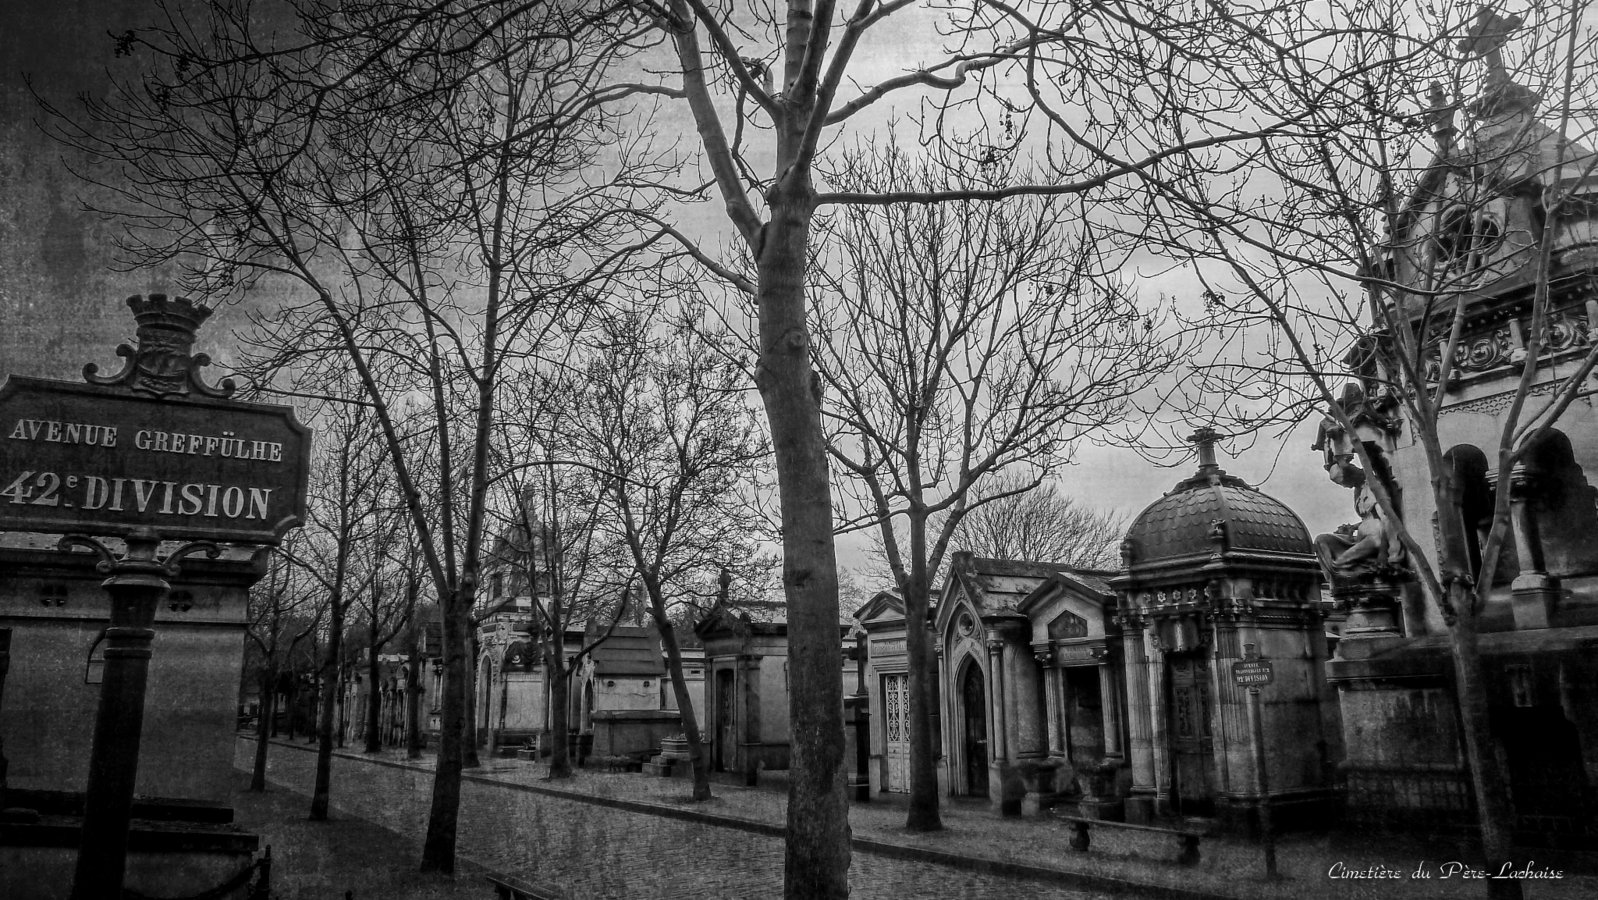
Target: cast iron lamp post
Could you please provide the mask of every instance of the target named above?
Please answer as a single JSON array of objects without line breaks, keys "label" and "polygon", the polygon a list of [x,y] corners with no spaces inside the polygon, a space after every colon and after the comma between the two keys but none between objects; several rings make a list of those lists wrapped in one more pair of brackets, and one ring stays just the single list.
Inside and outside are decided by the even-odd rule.
[{"label": "cast iron lamp post", "polygon": [[111,599],[110,623],[105,631],[104,668],[92,746],[81,838],[71,897],[75,900],[100,900],[122,896],[132,802],[137,776],[146,687],[157,606],[166,598],[182,557],[200,550],[215,559],[221,551],[213,542],[193,542],[183,546],[161,561],[155,557],[161,539],[149,528],[137,528],[126,537],[126,553],[118,560],[102,542],[79,534],[62,537],[60,547],[84,546],[102,556],[96,569],[109,576],[102,584]]}]

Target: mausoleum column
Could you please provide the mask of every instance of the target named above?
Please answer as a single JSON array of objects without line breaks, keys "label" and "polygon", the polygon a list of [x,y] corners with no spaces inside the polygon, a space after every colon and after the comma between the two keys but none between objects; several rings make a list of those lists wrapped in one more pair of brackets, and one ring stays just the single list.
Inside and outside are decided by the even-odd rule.
[{"label": "mausoleum column", "polygon": [[1104,752],[1106,761],[1118,761],[1123,758],[1120,735],[1121,731],[1120,722],[1121,713],[1119,693],[1116,689],[1115,673],[1107,655],[1101,655],[1098,670],[1101,698],[1101,709],[1104,738]]},{"label": "mausoleum column", "polygon": [[1059,669],[1053,665],[1051,648],[1048,643],[1034,644],[1034,657],[1042,669],[1045,701],[1046,737],[1047,749],[1051,756],[1067,755],[1064,734],[1064,710]]},{"label": "mausoleum column", "polygon": [[989,700],[994,726],[994,732],[990,741],[992,759],[999,761],[1008,760],[1006,703],[1005,694],[1005,682],[1003,670],[1003,640],[997,629],[988,629],[986,635],[986,646],[988,654],[992,685],[992,695]]},{"label": "mausoleum column", "polygon": [[1512,583],[1512,610],[1516,629],[1547,628],[1560,591],[1558,579],[1548,575],[1537,520],[1531,505],[1540,492],[1541,483],[1537,472],[1524,465],[1516,465],[1511,470],[1509,479],[1511,524],[1514,530],[1520,572]]},{"label": "mausoleum column", "polygon": [[1149,665],[1146,649],[1143,622],[1130,618],[1123,626],[1123,655],[1127,693],[1127,710],[1129,738],[1129,751],[1132,773],[1132,791],[1152,793],[1154,789],[1154,769],[1152,751],[1152,731]]},{"label": "mausoleum column", "polygon": [[1150,727],[1153,784],[1155,795],[1156,813],[1163,815],[1169,811],[1170,790],[1169,777],[1169,751],[1167,731],[1167,716],[1164,687],[1166,659],[1164,653],[1153,645],[1153,635],[1145,635],[1149,645],[1148,652],[1149,662],[1146,668],[1148,680]]}]

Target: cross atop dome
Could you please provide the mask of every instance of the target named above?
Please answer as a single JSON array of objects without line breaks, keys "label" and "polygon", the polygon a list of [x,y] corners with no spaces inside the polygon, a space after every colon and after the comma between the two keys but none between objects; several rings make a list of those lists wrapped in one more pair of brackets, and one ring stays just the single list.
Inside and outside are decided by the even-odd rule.
[{"label": "cross atop dome", "polygon": [[1199,474],[1204,475],[1221,473],[1217,460],[1215,445],[1224,436],[1211,427],[1207,425],[1197,428],[1193,434],[1189,436],[1188,441],[1196,446],[1199,465]]}]

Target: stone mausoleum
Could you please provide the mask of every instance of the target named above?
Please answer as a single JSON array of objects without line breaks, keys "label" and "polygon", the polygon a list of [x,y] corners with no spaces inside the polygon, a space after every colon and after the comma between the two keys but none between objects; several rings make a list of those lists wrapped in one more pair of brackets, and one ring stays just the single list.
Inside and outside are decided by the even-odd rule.
[{"label": "stone mausoleum", "polygon": [[1126,763],[1132,776],[1125,798],[1127,819],[1143,822],[1157,815],[1214,816],[1235,825],[1251,818],[1260,798],[1244,689],[1233,678],[1233,666],[1251,652],[1271,663],[1274,681],[1261,689],[1260,729],[1264,741],[1270,799],[1279,821],[1322,814],[1331,807],[1333,766],[1339,755],[1339,731],[1324,677],[1327,646],[1320,593],[1321,575],[1305,525],[1289,508],[1218,466],[1214,449],[1215,433],[1206,427],[1196,433],[1199,469],[1135,518],[1121,546],[1123,568],[1110,582],[1116,590],[1122,671],[1129,728]]},{"label": "stone mausoleum", "polygon": [[[1365,546],[1337,545],[1327,551],[1336,596],[1351,607],[1349,626],[1328,671],[1339,695],[1347,754],[1343,763],[1349,816],[1357,824],[1469,829],[1477,819],[1460,731],[1448,616],[1422,592],[1400,549],[1380,539],[1391,531],[1365,485],[1380,480],[1426,558],[1438,560],[1446,533],[1456,556],[1480,573],[1496,502],[1507,492],[1510,526],[1477,622],[1493,737],[1507,766],[1516,840],[1522,844],[1591,848],[1598,824],[1598,650],[1598,413],[1590,376],[1574,387],[1568,408],[1504,471],[1497,451],[1536,336],[1540,345],[1519,422],[1530,425],[1593,350],[1598,330],[1598,154],[1543,124],[1538,96],[1505,73],[1499,51],[1518,23],[1484,12],[1460,50],[1483,60],[1482,90],[1463,104],[1464,129],[1438,88],[1434,101],[1435,154],[1412,197],[1393,222],[1387,277],[1414,297],[1440,295],[1440,308],[1462,311],[1457,349],[1444,361],[1441,334],[1428,335],[1428,389],[1440,400],[1437,429],[1443,464],[1458,484],[1457,502],[1440,509],[1430,482],[1434,473],[1388,371],[1391,332],[1379,327],[1346,361],[1356,378],[1339,403],[1353,430],[1329,416],[1318,444],[1329,476],[1354,490]],[[1425,334],[1424,307],[1383,291],[1372,301]],[[1533,320],[1535,299],[1547,286],[1540,335]]]},{"label": "stone mausoleum", "polygon": [[[1304,523],[1286,507],[1221,469],[1215,460],[1213,431],[1197,433],[1199,468],[1135,518],[1122,544],[1122,567],[1116,571],[1084,570],[1047,562],[986,559],[962,552],[953,554],[928,623],[936,650],[941,788],[950,795],[986,797],[1008,812],[1029,812],[1046,805],[1073,804],[1083,815],[1145,822],[1165,816],[1215,817],[1231,827],[1250,827],[1259,798],[1244,691],[1234,680],[1231,666],[1251,654],[1270,661],[1275,679],[1261,690],[1261,729],[1269,760],[1268,793],[1280,819],[1323,817],[1332,807],[1341,733],[1324,672],[1328,645],[1319,567]],[[903,607],[896,594],[883,591],[856,613],[867,649],[871,720],[870,783],[878,791],[908,791],[908,685]]]}]

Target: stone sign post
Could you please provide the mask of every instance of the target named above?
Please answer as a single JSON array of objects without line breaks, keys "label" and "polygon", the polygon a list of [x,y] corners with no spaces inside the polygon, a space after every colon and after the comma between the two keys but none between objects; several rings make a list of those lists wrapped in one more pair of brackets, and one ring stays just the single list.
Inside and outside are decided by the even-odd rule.
[{"label": "stone sign post", "polygon": [[[81,841],[72,892],[73,900],[95,900],[122,895],[130,815],[136,779],[155,614],[183,557],[197,551],[219,556],[216,541],[274,544],[304,517],[311,437],[289,408],[230,400],[234,385],[227,379],[219,388],[206,385],[198,373],[209,357],[191,352],[197,329],[211,311],[186,299],[154,294],[127,300],[138,324],[137,345],[117,348],[126,361],[121,373],[106,377],[87,365],[84,385],[13,376],[0,389],[0,530],[63,534],[61,549],[82,547],[98,553],[111,608],[100,697],[92,745]],[[120,558],[101,538],[120,538],[126,546]],[[160,558],[161,543],[174,540],[190,541]]]},{"label": "stone sign post", "polygon": [[1274,837],[1270,812],[1269,786],[1260,707],[1260,687],[1273,683],[1274,675],[1270,660],[1259,657],[1255,643],[1244,643],[1245,659],[1232,663],[1234,679],[1238,687],[1246,687],[1248,696],[1247,711],[1256,776],[1259,823],[1267,878],[1275,879],[1278,875]]}]

